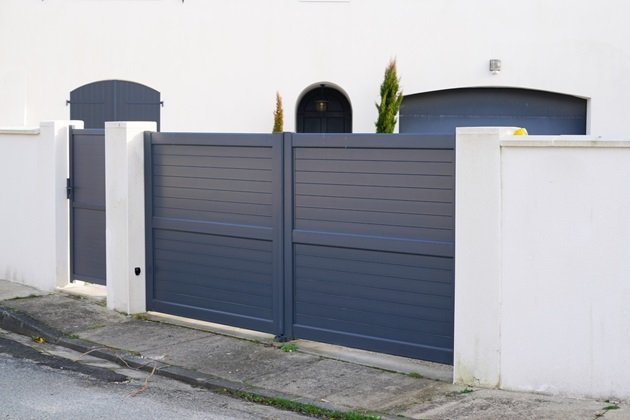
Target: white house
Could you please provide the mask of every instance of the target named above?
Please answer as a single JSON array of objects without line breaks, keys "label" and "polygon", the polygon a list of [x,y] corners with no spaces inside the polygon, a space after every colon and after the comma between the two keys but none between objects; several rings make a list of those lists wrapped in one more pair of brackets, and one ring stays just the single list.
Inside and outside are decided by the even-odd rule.
[{"label": "white house", "polygon": [[[626,23],[630,6],[620,0],[585,1],[411,0],[0,0],[0,181],[6,199],[0,210],[0,277],[48,290],[65,286],[71,278],[68,191],[73,191],[68,149],[74,135],[69,126],[93,128],[109,123],[104,136],[102,191],[107,228],[102,241],[107,250],[108,306],[131,313],[145,311],[145,192],[144,132],[154,130],[154,119],[162,131],[271,132],[276,91],[284,97],[285,131],[373,132],[380,85],[387,62],[395,57],[405,96],[400,114],[399,132],[455,134],[455,126],[505,126],[501,128],[460,128],[453,148],[452,171],[444,174],[454,181],[454,198],[446,198],[454,223],[454,300],[439,322],[453,321],[453,381],[474,385],[592,397],[630,399],[629,256],[630,252],[630,143],[628,136],[630,77],[630,28]],[[276,223],[286,229],[263,240],[280,242],[292,237],[284,200],[289,189],[276,189]],[[321,147],[320,137],[283,134],[266,141],[277,161],[291,162],[286,139],[294,137],[317,138],[316,147]],[[269,258],[271,266],[294,252],[292,247],[277,246],[281,258]],[[544,136],[513,136],[516,126]],[[289,170],[275,170],[281,186]],[[365,246],[361,234],[347,248]],[[403,214],[413,217],[422,212],[412,209]]]},{"label": "white house", "polygon": [[[152,98],[112,91],[123,87],[91,85],[100,90],[106,107],[112,101],[152,103],[163,131],[270,132],[276,90],[284,97],[285,131],[325,130],[322,121],[310,120],[299,112],[303,100],[334,94],[348,102],[328,118],[328,131],[373,132],[380,84],[385,66],[391,58],[396,58],[406,100],[401,111],[400,131],[436,131],[453,124],[466,125],[522,125],[535,134],[588,134],[618,137],[624,130],[630,111],[624,105],[630,86],[630,29],[626,23],[628,4],[622,0],[585,1],[543,0],[522,2],[463,0],[250,0],[228,1],[178,0],[3,0],[0,4],[0,99],[0,126],[33,126],[44,120],[66,119],[79,116],[89,126],[95,104],[81,111],[86,102],[94,102],[94,92],[70,102],[72,92],[85,85],[108,80],[128,81],[151,88]],[[114,119],[151,119],[126,113],[119,105]],[[492,59],[500,60],[500,71],[489,71]],[[501,88],[474,91],[468,88]]]}]

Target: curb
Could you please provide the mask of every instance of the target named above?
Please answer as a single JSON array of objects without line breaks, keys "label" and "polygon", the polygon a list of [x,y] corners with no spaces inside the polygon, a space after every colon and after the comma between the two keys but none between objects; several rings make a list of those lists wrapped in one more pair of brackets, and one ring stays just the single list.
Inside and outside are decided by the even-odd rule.
[{"label": "curb", "polygon": [[[204,388],[217,393],[232,395],[240,393],[246,393],[265,398],[282,398],[296,403],[312,405],[321,409],[340,412],[356,411],[346,407],[337,406],[319,401],[228,380],[208,374],[146,358],[97,344],[86,340],[71,338],[60,331],[26,314],[0,306],[0,328],[19,334],[32,337],[42,337],[49,343],[65,347],[83,353],[88,353],[92,356],[116,363],[123,367],[129,367],[172,379],[191,385]],[[387,418],[387,416],[379,413],[380,418]]]}]

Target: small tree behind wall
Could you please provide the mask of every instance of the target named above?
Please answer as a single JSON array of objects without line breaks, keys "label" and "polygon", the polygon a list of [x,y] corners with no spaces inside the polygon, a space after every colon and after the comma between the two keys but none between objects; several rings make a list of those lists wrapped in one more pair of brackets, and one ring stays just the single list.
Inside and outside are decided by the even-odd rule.
[{"label": "small tree behind wall", "polygon": [[282,99],[279,93],[277,91],[276,96],[276,105],[274,113],[274,123],[272,132],[275,133],[283,132],[283,112]]},{"label": "small tree behind wall", "polygon": [[380,88],[380,94],[381,100],[380,104],[376,104],[378,112],[378,119],[375,124],[377,133],[393,133],[397,121],[396,117],[403,99],[403,95],[398,84],[400,80],[397,75],[396,60],[391,60],[386,68],[383,81]]}]

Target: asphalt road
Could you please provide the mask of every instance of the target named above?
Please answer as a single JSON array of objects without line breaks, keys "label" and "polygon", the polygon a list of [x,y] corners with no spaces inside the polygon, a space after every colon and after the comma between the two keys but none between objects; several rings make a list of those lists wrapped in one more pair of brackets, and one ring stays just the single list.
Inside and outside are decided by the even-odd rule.
[{"label": "asphalt road", "polygon": [[188,420],[205,419],[304,419],[308,418],[293,413],[243,401],[196,388],[165,378],[152,376],[146,381],[149,374],[128,369],[114,372],[108,369],[97,369],[80,365],[70,360],[42,354],[28,346],[0,337],[0,420],[47,419],[127,419],[131,420],[156,419],[184,419]]}]

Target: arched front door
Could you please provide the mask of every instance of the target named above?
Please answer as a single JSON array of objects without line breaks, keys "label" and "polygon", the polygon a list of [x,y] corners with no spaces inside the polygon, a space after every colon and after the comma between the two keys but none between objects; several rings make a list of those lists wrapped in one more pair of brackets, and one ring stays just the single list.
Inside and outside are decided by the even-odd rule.
[{"label": "arched front door", "polygon": [[328,87],[322,85],[306,93],[301,100],[298,106],[297,119],[297,132],[308,133],[348,133],[352,132],[352,114],[350,104],[347,99],[342,93],[335,89]]},{"label": "arched front door", "polygon": [[120,80],[105,80],[86,84],[70,92],[70,119],[75,120],[83,120],[85,128],[104,128],[105,121],[155,121],[159,132],[160,126],[160,92],[149,87],[138,83]]},{"label": "arched front door", "polygon": [[455,127],[496,126],[510,126],[525,127],[529,134],[538,135],[586,134],[586,118],[587,100],[578,97],[543,91],[514,88],[462,88],[429,92],[405,96],[400,109],[400,133],[455,134]]}]

